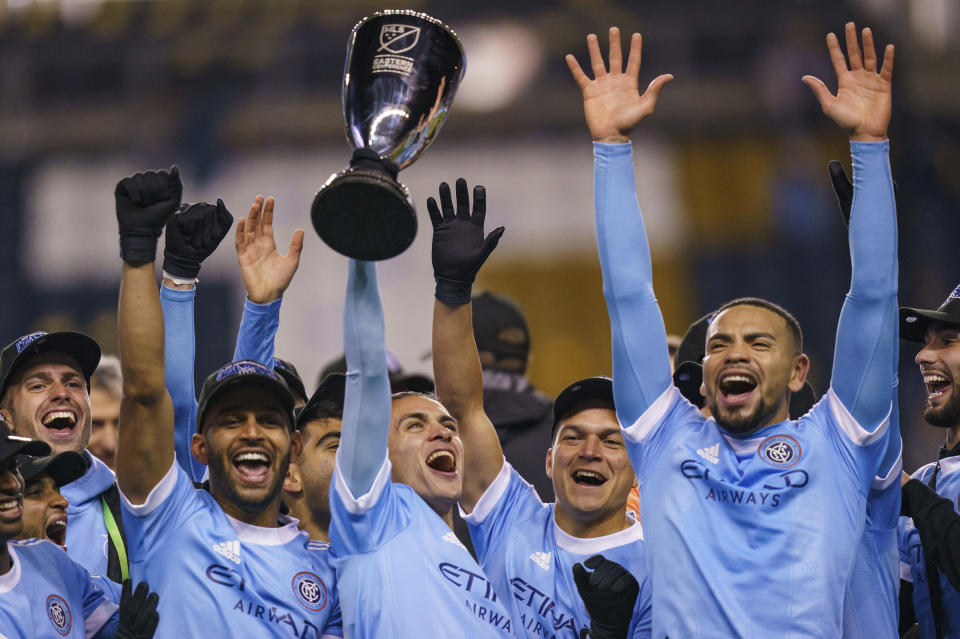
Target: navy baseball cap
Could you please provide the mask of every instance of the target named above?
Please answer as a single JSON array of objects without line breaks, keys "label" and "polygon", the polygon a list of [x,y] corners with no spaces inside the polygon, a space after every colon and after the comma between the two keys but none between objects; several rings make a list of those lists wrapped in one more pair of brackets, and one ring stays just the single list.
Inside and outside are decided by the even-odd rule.
[{"label": "navy baseball cap", "polygon": [[904,340],[923,343],[926,331],[931,323],[938,322],[950,325],[960,325],[960,286],[959,284],[936,310],[929,310],[904,307],[900,309],[900,337]]},{"label": "navy baseball cap", "polygon": [[87,470],[87,462],[81,454],[73,451],[67,451],[56,455],[40,457],[22,457],[18,463],[19,470],[25,482],[45,473],[52,477],[57,487],[61,487],[74,481],[84,475]]},{"label": "navy baseball cap", "polygon": [[43,352],[58,352],[67,354],[77,361],[89,387],[89,380],[99,363],[101,356],[101,350],[97,342],[83,333],[68,331],[50,333],[39,331],[22,336],[4,347],[0,353],[0,397],[3,397],[18,367],[29,357]]},{"label": "navy baseball cap", "polygon": [[342,416],[345,394],[345,385],[346,375],[342,373],[330,373],[325,377],[304,406],[297,411],[296,427],[299,431],[309,422],[314,420],[320,414],[318,410],[321,404],[332,403]]},{"label": "navy baseball cap", "polygon": [[309,396],[308,396],[302,379],[294,365],[289,361],[274,357],[273,362],[273,368],[275,372],[279,374],[286,383],[295,397],[303,397],[305,402]]},{"label": "navy baseball cap", "polygon": [[19,436],[13,435],[10,428],[6,422],[0,419],[0,461],[4,461],[15,455],[45,456],[50,454],[51,450],[48,444],[40,440],[35,440]]},{"label": "navy baseball cap", "polygon": [[590,400],[599,400],[610,404],[610,408],[614,408],[614,402],[612,378],[604,376],[596,376],[579,380],[571,384],[561,391],[553,403],[553,410],[554,422],[551,433],[551,440],[555,435],[559,422],[565,416],[579,403]]},{"label": "navy baseball cap", "polygon": [[276,372],[260,363],[252,360],[240,360],[226,365],[209,375],[204,382],[199,396],[196,422],[198,432],[202,432],[203,419],[211,404],[228,389],[242,385],[258,386],[271,392],[280,400],[285,410],[291,419],[291,429],[294,424],[294,397],[288,386]]}]

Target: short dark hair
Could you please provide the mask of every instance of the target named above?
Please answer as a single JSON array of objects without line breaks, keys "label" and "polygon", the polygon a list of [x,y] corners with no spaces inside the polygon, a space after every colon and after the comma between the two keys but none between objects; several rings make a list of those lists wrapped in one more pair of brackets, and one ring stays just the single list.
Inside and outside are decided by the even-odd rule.
[{"label": "short dark hair", "polygon": [[296,422],[296,430],[302,430],[309,423],[314,421],[330,419],[343,420],[343,402],[335,398],[329,397],[313,402],[311,402],[304,406],[297,415]]},{"label": "short dark hair", "polygon": [[426,393],[418,391],[408,390],[404,390],[393,393],[391,396],[391,402],[407,397],[414,396],[422,397],[439,402],[437,396],[433,393]]},{"label": "short dark hair", "polygon": [[710,316],[709,322],[711,323],[724,311],[737,306],[753,306],[763,308],[772,312],[782,317],[785,321],[789,329],[797,347],[798,352],[803,352],[803,337],[801,328],[799,322],[791,313],[781,306],[771,301],[762,298],[754,297],[742,297],[727,302],[721,306],[714,312]]}]

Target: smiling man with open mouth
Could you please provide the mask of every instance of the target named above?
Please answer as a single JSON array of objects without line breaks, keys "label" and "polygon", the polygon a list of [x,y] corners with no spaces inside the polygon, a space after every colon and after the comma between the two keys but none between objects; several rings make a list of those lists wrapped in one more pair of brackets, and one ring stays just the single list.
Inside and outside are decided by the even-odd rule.
[{"label": "smiling man with open mouth", "polygon": [[83,475],[86,470],[86,463],[81,455],[72,451],[66,451],[57,455],[37,458],[21,457],[18,467],[24,482],[23,499],[24,513],[23,519],[24,525],[22,533],[17,537],[22,539],[33,538],[46,539],[66,550],[66,537],[69,501],[60,493],[61,487],[74,481]]}]

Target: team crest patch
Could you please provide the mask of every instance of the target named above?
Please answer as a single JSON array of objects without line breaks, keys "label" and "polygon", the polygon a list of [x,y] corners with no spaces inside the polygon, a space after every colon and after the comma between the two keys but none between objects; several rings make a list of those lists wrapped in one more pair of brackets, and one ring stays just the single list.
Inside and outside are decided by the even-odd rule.
[{"label": "team crest patch", "polygon": [[314,611],[319,611],[323,609],[327,602],[327,592],[324,582],[316,575],[310,572],[300,572],[295,575],[292,581],[292,588],[295,595],[300,604],[309,610]]},{"label": "team crest patch", "polygon": [[783,468],[791,467],[797,463],[801,455],[801,449],[798,442],[794,438],[787,435],[774,435],[764,440],[759,446],[758,451],[761,458],[766,462],[776,467]]},{"label": "team crest patch", "polygon": [[46,600],[46,606],[48,617],[59,635],[64,636],[68,635],[71,629],[72,621],[70,609],[64,599],[56,595],[49,595]]}]

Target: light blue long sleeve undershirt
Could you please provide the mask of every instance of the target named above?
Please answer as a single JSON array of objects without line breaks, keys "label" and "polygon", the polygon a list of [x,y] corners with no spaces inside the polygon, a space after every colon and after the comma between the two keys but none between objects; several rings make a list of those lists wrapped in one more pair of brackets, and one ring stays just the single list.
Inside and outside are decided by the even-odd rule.
[{"label": "light blue long sleeve undershirt", "polygon": [[[896,384],[897,312],[897,262],[895,206],[888,158],[889,142],[869,143],[851,142],[854,171],[854,197],[849,234],[853,266],[851,286],[840,313],[831,384],[839,399],[862,427],[872,431],[886,418],[891,406],[891,393]],[[636,194],[630,143],[611,145],[595,143],[595,207],[597,235],[604,291],[611,323],[615,404],[622,425],[633,424],[672,383],[664,323],[653,291],[651,259],[648,240]]]},{"label": "light blue long sleeve undershirt", "polygon": [[350,259],[344,317],[344,348],[347,364],[345,399],[341,439],[336,464],[352,495],[358,497],[368,493],[376,476],[388,454],[388,439],[391,415],[391,395],[388,374],[383,310],[377,282],[375,263]]},{"label": "light blue long sleeve undershirt", "polygon": [[[160,296],[164,320],[165,346],[165,372],[167,389],[173,403],[175,426],[175,457],[192,481],[199,482],[205,478],[206,466],[198,462],[191,452],[192,435],[196,432],[197,401],[194,382],[195,360],[195,303],[196,287],[184,290],[171,289],[161,284]],[[274,338],[279,325],[279,313],[282,297],[263,306],[246,300],[232,361],[251,359],[273,368]]]},{"label": "light blue long sleeve undershirt", "polygon": [[233,361],[238,361],[246,359],[259,362],[270,368],[274,368],[274,341],[279,325],[279,314],[282,301],[282,297],[265,304],[257,304],[246,298],[233,357]]},{"label": "light blue long sleeve undershirt", "polygon": [[195,357],[194,303],[197,287],[184,290],[171,289],[161,284],[160,294],[164,323],[164,355],[166,387],[173,403],[175,431],[175,458],[193,482],[200,482],[205,474],[206,466],[197,461],[191,451],[192,436],[196,431],[196,419],[197,405],[194,381]]}]

